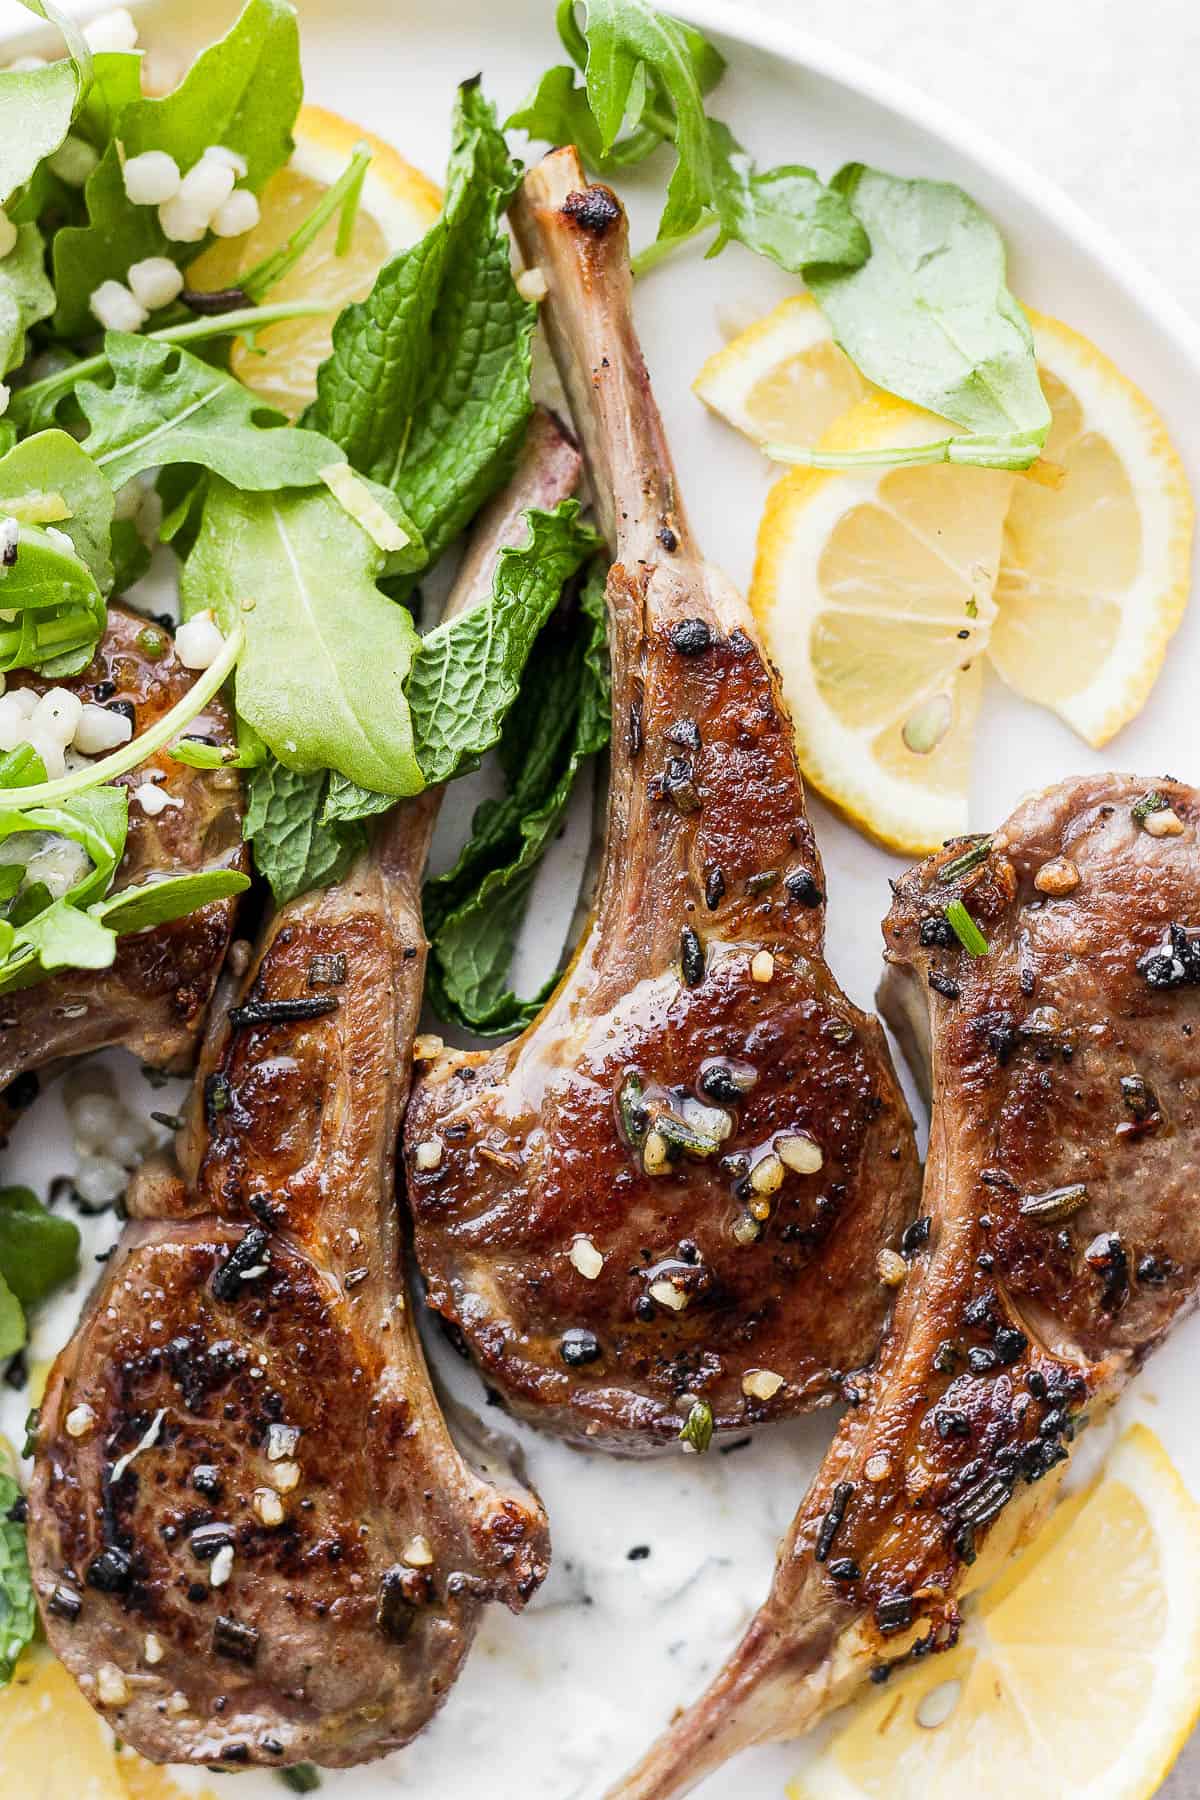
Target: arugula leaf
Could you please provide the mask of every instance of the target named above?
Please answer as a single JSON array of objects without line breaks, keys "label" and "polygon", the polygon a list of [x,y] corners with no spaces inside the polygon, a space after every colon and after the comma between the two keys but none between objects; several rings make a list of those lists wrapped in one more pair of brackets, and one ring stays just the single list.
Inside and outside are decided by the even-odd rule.
[{"label": "arugula leaf", "polygon": [[[86,666],[93,647],[103,630],[107,611],[96,578],[68,540],[66,549],[38,525],[21,525],[16,562],[0,576],[0,604],[13,617],[0,620],[0,671],[36,666],[56,674],[73,673]],[[8,454],[17,455],[22,445]]]},{"label": "arugula leaf", "polygon": [[79,1260],[80,1231],[72,1221],[49,1211],[29,1188],[16,1186],[0,1188],[0,1277],[24,1308],[35,1306],[75,1273]]},{"label": "arugula leaf", "polygon": [[[0,1358],[6,1358],[22,1348],[28,1338],[23,1308],[4,1280],[0,1275]],[[6,1545],[4,1525],[0,1513],[0,1682],[6,1680],[11,1670],[6,1671],[5,1661],[6,1649],[5,1634],[8,1623],[6,1583],[7,1568],[5,1559]],[[2,1505],[7,1477],[0,1473],[0,1505]]]},{"label": "arugula leaf", "polygon": [[294,428],[234,378],[176,345],[111,330],[106,334],[104,347],[112,375],[110,386],[82,380],[75,389],[79,405],[91,429],[85,443],[86,452],[116,487],[148,468],[181,463],[204,466],[239,488],[250,490],[314,486],[320,481],[322,469],[343,459],[337,446],[315,432]]},{"label": "arugula leaf", "polygon": [[245,616],[246,646],[236,673],[237,712],[259,734],[282,764],[301,772],[335,768],[362,786],[393,795],[416,793],[424,785],[413,747],[411,721],[402,692],[419,640],[408,611],[384,596],[375,583],[385,563],[384,555],[328,492],[247,494],[211,476],[200,531],[182,574],[181,599],[185,618],[211,605],[229,630],[248,595],[255,605]]},{"label": "arugula leaf", "polygon": [[547,72],[528,102],[507,122],[549,142],[575,142],[585,162],[602,173],[637,163],[663,142],[673,143],[677,158],[655,247],[634,260],[639,272],[701,229],[720,227],[708,254],[716,255],[733,239],[796,273],[809,261],[856,267],[868,255],[868,239],[841,196],[826,189],[812,170],[794,164],[760,172],[725,124],[706,116],[704,98],[724,74],[725,62],[700,32],[638,0],[587,0],[587,33],[578,30],[573,0],[562,0],[558,10],[559,35],[585,77],[584,88],[576,86],[572,70],[563,66]]},{"label": "arugula leaf", "polygon": [[581,624],[566,649],[551,631],[540,638],[522,687],[522,702],[506,719],[500,754],[509,789],[500,801],[485,801],[476,811],[470,837],[452,870],[424,885],[424,915],[431,948],[428,976],[430,1000],[439,1015],[480,1035],[504,1034],[520,1028],[534,1017],[558,978],[552,978],[537,995],[522,1001],[508,987],[508,973],[528,894],[544,851],[555,836],[583,759],[602,750],[609,738],[609,681],[605,639],[604,568],[597,563],[581,595]]},{"label": "arugula leaf", "polygon": [[[51,428],[24,439],[0,459],[0,513],[20,517],[47,510],[45,503],[61,496],[65,511],[51,522],[72,540],[77,554],[89,568],[102,595],[107,595],[115,582],[109,546],[113,522],[114,498],[111,484],[80,445],[65,431]],[[0,581],[5,606],[12,605],[17,585],[9,586],[16,568]],[[101,612],[97,623],[101,630],[105,621]]]},{"label": "arugula leaf", "polygon": [[141,75],[142,53],[138,51],[108,51],[93,54],[91,83],[75,121],[74,131],[102,151],[117,134],[117,125],[124,108],[142,98]]},{"label": "arugula leaf", "polygon": [[300,773],[272,759],[252,771],[248,780],[244,835],[252,845],[256,866],[269,884],[279,906],[310,889],[326,886],[340,879],[368,841],[366,831],[354,822],[325,823],[322,817],[328,778],[324,771]]},{"label": "arugula leaf", "polygon": [[235,896],[250,887],[249,877],[237,870],[213,869],[175,876],[169,876],[121,889],[89,908],[89,914],[100,923],[121,935],[139,932],[177,919],[214,902]]},{"label": "arugula leaf", "polygon": [[45,272],[44,244],[41,232],[35,224],[23,223],[18,226],[16,244],[0,262],[0,377],[25,360],[27,350],[26,333],[33,324],[50,316],[55,306],[54,291]]},{"label": "arugula leaf", "polygon": [[872,255],[858,270],[811,267],[804,274],[840,345],[870,381],[987,439],[1014,438],[1028,446],[1019,467],[1035,460],[1049,427],[1050,413],[1038,380],[1032,334],[1027,319],[1005,284],[1005,250],[998,231],[972,199],[955,184],[899,178],[857,163],[842,168],[831,185],[846,199],[869,236]]},{"label": "arugula leaf", "polygon": [[871,248],[867,234],[840,194],[823,184],[813,170],[799,165],[782,165],[762,173],[722,122],[710,119],[709,127],[713,180],[713,203],[721,230],[706,254],[712,258],[732,239],[769,258],[791,273],[814,263],[852,268],[864,262]]},{"label": "arugula leaf", "polygon": [[14,190],[29,180],[41,161],[62,144],[91,75],[91,55],[77,25],[42,0],[22,0],[29,10],[58,27],[68,47],[68,57],[33,70],[0,70],[0,111],[5,123],[0,138],[0,207],[7,201]]},{"label": "arugula leaf", "polygon": [[146,574],[151,564],[151,549],[143,539],[133,518],[114,519],[111,537],[111,548],[113,571],[113,594],[118,596],[123,594]]},{"label": "arugula leaf", "polygon": [[[551,511],[531,508],[525,515],[529,535],[523,545],[505,547],[499,555],[488,599],[434,628],[421,639],[405,692],[412,715],[416,754],[427,786],[444,783],[477,766],[481,756],[499,741],[504,718],[517,695],[523,671],[534,642],[559,601],[563,587],[601,543],[595,531],[580,522],[580,502],[567,499]],[[389,808],[393,798],[368,791],[335,775],[330,782],[321,819],[327,823],[365,818]]]},{"label": "arugula leaf", "polygon": [[[37,1612],[27,1555],[24,1524],[10,1515],[21,1495],[15,1480],[0,1472],[0,1686],[10,1681],[21,1653],[34,1638],[37,1622]],[[4,1348],[6,1309],[3,1295],[0,1291],[0,1354],[11,1354]]]},{"label": "arugula leaf", "polygon": [[[244,155],[249,169],[244,184],[257,192],[292,153],[291,129],[302,97],[297,16],[286,0],[250,0],[226,35],[196,58],[178,88],[160,99],[137,99],[123,106],[109,122],[129,157],[155,148],[168,152],[186,172],[212,143],[219,143]],[[83,336],[95,327],[89,308],[89,295],[107,278],[123,280],[131,263],[156,254],[188,263],[199,247],[166,239],[154,207],[132,205],[125,193],[116,141],[112,141],[85,186],[87,225],[60,228],[54,240],[54,279],[59,303],[53,325],[61,337]]]},{"label": "arugula leaf", "polygon": [[424,238],[383,267],[367,300],[344,309],[333,332],[333,352],[318,374],[318,396],[303,421],[338,443],[356,469],[397,493],[425,541],[427,559],[433,562],[510,472],[532,406],[529,391],[531,341],[537,310],[517,295],[502,215],[519,177],[489,104],[473,80],[458,90],[443,213]]}]

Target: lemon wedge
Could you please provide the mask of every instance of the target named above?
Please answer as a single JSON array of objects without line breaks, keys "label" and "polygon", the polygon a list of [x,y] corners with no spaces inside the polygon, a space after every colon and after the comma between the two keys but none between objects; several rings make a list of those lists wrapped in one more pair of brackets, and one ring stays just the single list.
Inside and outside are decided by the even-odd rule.
[{"label": "lemon wedge", "polygon": [[[775,484],[761,525],[750,600],[780,674],[793,719],[799,759],[807,778],[860,828],[897,850],[919,854],[966,830],[972,743],[981,687],[981,662],[995,618],[994,590],[1014,477],[1002,472],[941,464],[845,473],[796,470]],[[929,443],[946,434],[943,420],[877,393],[847,412],[823,441],[832,450],[867,450],[900,443]]]},{"label": "lemon wedge", "polygon": [[331,219],[286,276],[270,290],[271,303],[300,299],[328,303],[327,313],[281,322],[259,333],[255,347],[237,340],[230,359],[233,372],[249,387],[292,418],[299,414],[315,395],[317,368],[329,356],[333,323],[343,306],[368,295],[380,267],[393,255],[417,241],[437,218],[441,203],[440,189],[382,140],[325,108],[304,105],[295,126],[295,149],[289,164],[271,178],[261,196],[261,222],[243,237],[215,241],[189,269],[189,282],[199,289],[235,287],[241,275],[287,241],[342,172],[362,141],[372,150],[350,245],[342,257],[335,253],[338,219]]},{"label": "lemon wedge", "polygon": [[1142,1800],[1156,1793],[1200,1713],[1200,1513],[1154,1433],[1136,1425],[1123,1436],[1098,1482],[1063,1502],[1045,1531],[968,1610],[958,1647],[913,1665],[845,1714],[788,1791],[790,1800],[919,1800],[962,1793],[974,1800],[1011,1800],[1014,1794],[1036,1793],[1043,1800]]},{"label": "lemon wedge", "polygon": [[811,296],[804,294],[790,297],[707,360],[693,383],[693,390],[706,406],[758,443],[779,442],[814,448],[842,413],[875,390],[833,340],[826,319]]},{"label": "lemon wedge", "polygon": [[1100,747],[1141,711],[1162,666],[1169,640],[1181,621],[1188,597],[1194,510],[1186,475],[1161,419],[1145,396],[1089,341],[1056,320],[1030,313],[1042,382],[1054,419],[1043,456],[1061,475],[1052,486],[1024,479],[1014,486],[996,592],[998,615],[989,653],[998,672],[1017,692],[1054,710],[1091,745]]}]

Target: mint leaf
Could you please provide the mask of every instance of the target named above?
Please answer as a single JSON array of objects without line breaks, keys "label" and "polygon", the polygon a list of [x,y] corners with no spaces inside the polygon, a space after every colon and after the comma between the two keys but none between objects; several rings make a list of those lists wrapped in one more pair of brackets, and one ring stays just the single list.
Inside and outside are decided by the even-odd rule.
[{"label": "mint leaf", "polygon": [[[20,1496],[18,1485],[7,1474],[0,1474],[0,1685],[10,1681],[20,1655],[35,1636],[37,1620],[36,1606],[26,1550],[25,1525],[9,1516]],[[0,1355],[12,1353],[4,1348],[6,1337],[6,1303],[0,1291]]]},{"label": "mint leaf", "polygon": [[32,325],[50,316],[55,308],[55,295],[45,271],[43,237],[36,224],[24,223],[17,228],[17,242],[0,263],[0,377],[25,360],[27,350],[26,333]]},{"label": "mint leaf", "polygon": [[480,756],[498,740],[504,718],[517,695],[522,671],[535,639],[558,602],[564,584],[600,545],[598,534],[580,522],[580,502],[567,499],[550,512],[531,510],[525,515],[530,535],[522,548],[506,547],[500,553],[489,599],[430,631],[421,641],[407,687],[418,758],[428,785],[447,781],[476,765]]},{"label": "mint leaf", "polygon": [[423,786],[403,690],[419,640],[408,611],[384,596],[376,584],[385,556],[328,492],[249,494],[211,476],[199,535],[185,565],[181,588],[184,617],[210,606],[230,625],[248,596],[254,596],[253,610],[243,614],[247,640],[236,674],[237,711],[285,765],[301,772],[335,768],[360,785],[391,795],[414,794]]},{"label": "mint leaf", "polygon": [[552,631],[539,640],[522,685],[521,703],[508,714],[500,753],[509,788],[502,800],[485,802],[475,812],[471,836],[451,871],[426,883],[424,897],[425,924],[431,947],[428,975],[430,1001],[441,1017],[481,1035],[505,1034],[520,1028],[535,1016],[557,977],[530,999],[518,999],[509,986],[508,973],[528,894],[542,856],[556,833],[582,763],[605,746],[609,736],[609,682],[606,650],[603,566],[597,564],[583,592],[578,627],[565,645]]},{"label": "mint leaf", "polygon": [[[85,451],[65,430],[49,429],[28,437],[0,458],[0,516],[9,511],[16,517],[40,500],[59,495],[68,512],[52,523],[72,540],[77,554],[89,568],[102,595],[113,588],[114,576],[110,550],[114,505],[112,486]],[[0,583],[4,606],[12,606],[19,583],[12,581],[20,565],[20,550],[17,564]],[[97,614],[98,631],[103,628],[103,614]]]},{"label": "mint leaf", "polygon": [[[416,753],[427,786],[448,781],[476,767],[481,756],[499,740],[504,719],[518,692],[522,673],[535,639],[558,603],[564,585],[601,543],[596,532],[580,522],[578,501],[568,499],[551,511],[531,508],[525,515],[529,533],[523,546],[503,548],[497,561],[489,598],[430,631],[421,639],[406,691],[413,722]],[[333,775],[321,814],[326,823],[364,819],[389,808],[392,800]]]},{"label": "mint leaf", "polygon": [[79,1261],[80,1231],[72,1221],[49,1211],[27,1187],[0,1187],[0,1278],[26,1309],[39,1303],[76,1272]]},{"label": "mint leaf", "polygon": [[473,81],[458,90],[443,214],[422,240],[384,266],[367,300],[344,309],[333,332],[333,353],[318,375],[318,395],[304,422],[335,440],[358,471],[395,490],[425,540],[427,559],[433,562],[510,472],[530,411],[530,346],[537,312],[517,294],[511,272],[511,251],[501,217],[519,177],[489,104]]},{"label": "mint leaf", "polygon": [[75,393],[90,430],[84,448],[116,487],[148,468],[182,463],[203,466],[240,488],[250,490],[313,486],[319,482],[321,469],[342,459],[339,448],[315,432],[295,429],[234,378],[177,345],[110,330],[103,344],[113,378],[108,386],[81,380]]},{"label": "mint leaf", "polygon": [[877,385],[988,439],[1028,435],[1025,462],[1033,462],[1049,428],[1050,413],[1039,383],[1029,323],[1005,284],[1005,251],[998,231],[969,195],[954,184],[898,178],[860,164],[848,164],[832,181],[868,234],[872,254],[858,270],[812,267],[805,278],[831,325],[835,339],[867,377]]},{"label": "mint leaf", "polygon": [[126,197],[115,137],[119,136],[128,157],[156,148],[171,154],[185,173],[211,144],[219,143],[244,155],[249,168],[245,183],[257,192],[292,153],[291,130],[302,96],[296,14],[286,0],[250,0],[228,33],[196,58],[178,88],[161,99],[134,99],[106,117],[114,137],[84,188],[88,224],[60,228],[54,239],[54,279],[58,302],[53,325],[60,336],[79,337],[95,329],[89,306],[89,295],[107,278],[124,281],[131,263],[158,254],[183,263],[192,261],[202,246],[168,240],[160,228],[155,206],[134,206]]},{"label": "mint leaf", "polygon": [[287,768],[273,759],[252,771],[248,780],[244,835],[252,845],[256,865],[271,887],[276,903],[280,905],[309,890],[339,881],[368,840],[364,828],[355,824],[329,824],[321,822],[328,776],[322,771],[304,774]]},{"label": "mint leaf", "polygon": [[30,11],[58,26],[68,46],[68,57],[33,70],[0,70],[0,114],[5,122],[0,138],[0,207],[7,201],[14,190],[29,180],[43,159],[59,148],[68,132],[74,114],[90,79],[91,55],[77,25],[42,0],[22,0]]}]

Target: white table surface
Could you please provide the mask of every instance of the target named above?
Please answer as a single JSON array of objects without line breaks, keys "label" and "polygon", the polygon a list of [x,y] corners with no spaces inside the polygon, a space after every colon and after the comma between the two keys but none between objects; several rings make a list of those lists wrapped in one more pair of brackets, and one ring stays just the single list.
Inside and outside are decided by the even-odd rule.
[{"label": "white table surface", "polygon": [[[1189,0],[980,0],[756,0],[758,11],[782,17],[857,52],[969,117],[997,141],[1032,162],[1103,224],[1194,314],[1200,314],[1200,217],[1195,176],[1198,126],[1194,92],[1200,65],[1200,7]],[[1160,1800],[1200,1800],[1200,1733],[1160,1792]],[[21,27],[28,17],[15,0],[0,0],[0,33]],[[93,0],[73,0],[68,9],[85,15],[105,9]]]}]

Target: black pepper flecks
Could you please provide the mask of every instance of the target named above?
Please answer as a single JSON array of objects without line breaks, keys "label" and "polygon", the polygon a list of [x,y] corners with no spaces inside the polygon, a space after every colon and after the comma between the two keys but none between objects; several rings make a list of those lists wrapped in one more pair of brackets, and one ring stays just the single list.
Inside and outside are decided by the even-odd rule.
[{"label": "black pepper flecks", "polygon": [[680,945],[681,971],[684,984],[690,988],[696,988],[703,979],[705,971],[705,954],[703,945],[696,931],[690,926],[685,926],[682,931]]},{"label": "black pepper flecks", "polygon": [[712,642],[712,635],[709,625],[701,618],[692,618],[679,621],[670,629],[669,640],[672,647],[678,654],[693,657],[707,652]]}]

